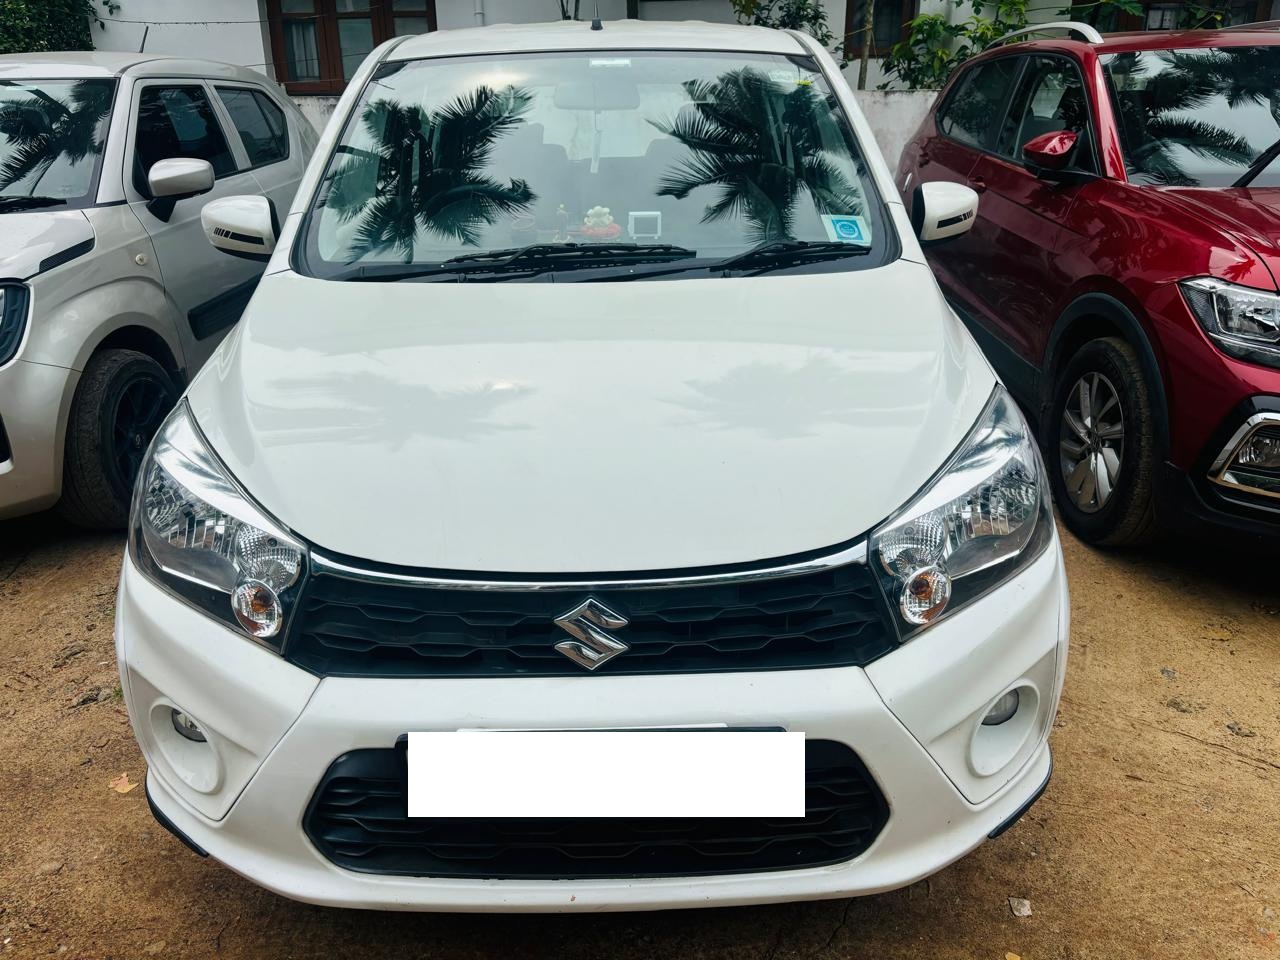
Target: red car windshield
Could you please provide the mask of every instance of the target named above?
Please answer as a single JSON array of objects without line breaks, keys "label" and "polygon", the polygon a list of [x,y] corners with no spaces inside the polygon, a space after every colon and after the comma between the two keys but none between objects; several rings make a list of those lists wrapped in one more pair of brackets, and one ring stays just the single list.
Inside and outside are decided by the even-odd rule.
[{"label": "red car windshield", "polygon": [[1254,171],[1252,187],[1280,186],[1280,163],[1266,161],[1264,154],[1280,140],[1280,45],[1131,52],[1112,55],[1105,60],[1128,176],[1134,183],[1176,186],[1227,187],[1237,183],[1261,157],[1266,168]]}]

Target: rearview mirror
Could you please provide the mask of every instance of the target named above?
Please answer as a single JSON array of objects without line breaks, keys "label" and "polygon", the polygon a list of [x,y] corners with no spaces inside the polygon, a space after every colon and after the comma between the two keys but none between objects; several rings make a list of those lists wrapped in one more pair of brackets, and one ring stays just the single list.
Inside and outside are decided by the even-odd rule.
[{"label": "rearview mirror", "polygon": [[914,192],[912,210],[912,221],[921,244],[931,244],[958,236],[968,231],[974,223],[979,201],[978,193],[966,186],[946,181],[933,181],[920,184]]},{"label": "rearview mirror", "polygon": [[223,198],[209,202],[201,209],[201,222],[206,237],[215,248],[237,257],[261,261],[270,260],[279,232],[273,205],[266,197],[252,195],[244,195]]},{"label": "rearview mirror", "polygon": [[1067,168],[1078,139],[1077,133],[1063,130],[1042,134],[1026,142],[1022,149],[1024,159],[1033,172],[1058,172]]}]

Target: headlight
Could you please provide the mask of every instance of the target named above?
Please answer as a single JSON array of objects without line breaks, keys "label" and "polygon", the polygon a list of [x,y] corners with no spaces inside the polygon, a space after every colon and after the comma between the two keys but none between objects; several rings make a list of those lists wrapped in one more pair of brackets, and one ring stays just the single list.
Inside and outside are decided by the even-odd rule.
[{"label": "headlight", "polygon": [[890,606],[898,613],[900,634],[904,638],[956,610],[1010,577],[1037,556],[1050,539],[1052,526],[1048,494],[1040,458],[1025,421],[1004,389],[997,388],[976,426],[945,467],[915,500],[871,535],[871,560]]},{"label": "headlight", "polygon": [[1280,367],[1280,298],[1277,294],[1232,284],[1210,278],[1197,278],[1179,283],[1185,299],[1193,314],[1213,341],[1228,355],[1268,366]]},{"label": "headlight", "polygon": [[0,365],[7,363],[16,354],[22,338],[26,323],[28,300],[28,292],[26,287],[14,284],[2,284],[0,288]]},{"label": "headlight", "polygon": [[140,472],[131,518],[131,544],[136,562],[149,577],[180,598],[259,641],[278,648],[305,564],[304,547],[246,498],[205,443],[182,402],[159,430]]}]

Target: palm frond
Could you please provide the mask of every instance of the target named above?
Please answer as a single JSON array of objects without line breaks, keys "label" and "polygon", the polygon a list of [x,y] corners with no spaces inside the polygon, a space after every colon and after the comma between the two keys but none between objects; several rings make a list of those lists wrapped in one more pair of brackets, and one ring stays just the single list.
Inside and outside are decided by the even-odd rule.
[{"label": "palm frond", "polygon": [[1196,155],[1234,164],[1248,164],[1257,155],[1247,140],[1225,129],[1191,117],[1161,115],[1149,120],[1146,128],[1147,134],[1163,144],[1171,144],[1183,147]]},{"label": "palm frond", "polygon": [[714,200],[703,209],[703,223],[741,217],[746,221],[748,234],[758,241],[791,236],[798,197],[807,191],[822,209],[860,209],[857,188],[824,152],[821,133],[828,104],[811,86],[785,87],[754,68],[733,69],[712,80],[685,83],[684,89],[694,109],[686,108],[672,120],[654,122],[655,127],[688,148],[689,153],[658,178],[657,194],[683,199],[701,187],[719,187]]},{"label": "palm frond", "polygon": [[366,207],[349,248],[349,259],[354,260],[369,255],[392,250],[400,253],[406,262],[412,259],[416,234],[413,208],[395,196],[380,196],[374,198]]},{"label": "palm frond", "polygon": [[58,152],[50,150],[47,139],[42,139],[18,145],[0,163],[0,191],[29,178],[37,180],[51,167],[58,157]]}]

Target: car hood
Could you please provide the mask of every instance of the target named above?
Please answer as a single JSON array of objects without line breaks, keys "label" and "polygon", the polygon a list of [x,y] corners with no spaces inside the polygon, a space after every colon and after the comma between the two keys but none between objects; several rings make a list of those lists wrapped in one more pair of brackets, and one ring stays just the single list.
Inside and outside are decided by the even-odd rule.
[{"label": "car hood", "polygon": [[94,232],[86,216],[79,210],[66,211],[34,210],[0,214],[0,278],[27,279],[40,272],[45,261],[70,248],[94,239]]},{"label": "car hood", "polygon": [[1263,259],[1274,277],[1280,277],[1280,188],[1166,188],[1163,192],[1217,227],[1230,233],[1239,241],[1250,248]]},{"label": "car hood", "polygon": [[701,567],[787,556],[858,538],[912,497],[967,434],[988,398],[995,378],[922,265],[900,261],[878,269],[801,276],[604,283],[366,283],[322,281],[285,273],[264,278],[244,319],[189,390],[192,413],[212,446],[251,495],[297,534],[327,551],[403,566],[464,571],[595,573]]}]

